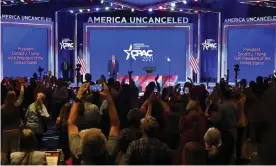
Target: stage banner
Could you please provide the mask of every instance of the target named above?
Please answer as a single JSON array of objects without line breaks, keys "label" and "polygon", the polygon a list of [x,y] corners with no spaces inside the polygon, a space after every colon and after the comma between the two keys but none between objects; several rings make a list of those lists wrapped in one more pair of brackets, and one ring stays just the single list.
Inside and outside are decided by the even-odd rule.
[{"label": "stage banner", "polygon": [[162,76],[162,87],[175,86],[176,85],[178,80],[178,76],[176,75],[172,76]]},{"label": "stage banner", "polygon": [[134,71],[136,75],[146,75],[144,68],[151,67],[155,68],[154,75],[178,75],[178,80],[186,81],[186,79],[190,70],[189,65],[189,56],[192,51],[191,47],[192,41],[192,25],[188,24],[178,25],[130,25],[98,25],[84,24],[84,54],[88,62],[90,62],[88,69],[94,78],[99,78],[102,74],[107,75],[109,71],[112,67],[110,62],[111,62],[112,57],[115,57],[118,68],[117,72],[121,75],[127,75],[128,71]]},{"label": "stage banner", "polygon": [[[205,28],[200,28],[201,32],[200,51],[201,54],[200,59],[200,77],[201,82],[207,82],[207,81],[209,77],[211,78],[211,82],[215,82],[217,81],[218,63],[218,46],[220,43],[218,40],[218,26],[219,28],[218,21],[218,14],[216,13],[209,13],[204,15],[204,14],[200,16],[201,22],[201,26]],[[215,21],[210,21],[210,20],[214,20]]]},{"label": "stage banner", "polygon": [[67,21],[70,20],[74,20],[74,15],[70,14],[68,14],[65,12],[58,12],[60,13],[57,15],[58,23],[60,23],[56,25],[57,30],[57,34],[55,34],[56,46],[55,50],[56,56],[56,70],[55,75],[60,78],[64,78],[68,79],[73,80],[75,76],[74,73],[76,66],[77,61],[76,61],[74,57],[75,52],[76,50],[78,54],[78,48],[83,46],[79,45],[75,45],[74,30],[74,21]]},{"label": "stage banner", "polygon": [[234,82],[234,65],[239,65],[240,72],[239,73],[238,78],[241,79],[245,78],[249,81],[255,80],[257,76],[261,76],[266,77],[273,74],[276,66],[276,58],[275,60],[276,52],[276,22],[272,23],[261,23],[239,24],[234,24],[224,25],[224,74],[228,68],[230,71],[230,77],[229,75],[230,82]]},{"label": "stage banner", "polygon": [[2,31],[1,40],[1,77],[20,77],[24,76],[31,77],[34,73],[38,73],[38,68],[40,67],[44,69],[43,73],[49,71],[54,71],[53,43],[53,26],[52,22],[46,21],[38,21],[6,20],[1,20],[1,27]]}]

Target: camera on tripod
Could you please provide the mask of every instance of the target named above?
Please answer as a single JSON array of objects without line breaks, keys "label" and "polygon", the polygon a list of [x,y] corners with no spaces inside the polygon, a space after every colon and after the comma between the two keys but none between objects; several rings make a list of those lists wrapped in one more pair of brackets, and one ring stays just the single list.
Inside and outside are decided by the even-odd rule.
[{"label": "camera on tripod", "polygon": [[239,64],[235,64],[234,66],[234,70],[235,72],[239,72],[240,71]]},{"label": "camera on tripod", "polygon": [[75,71],[76,70],[78,73],[80,71],[82,66],[80,65],[82,64],[77,64],[76,67]]}]

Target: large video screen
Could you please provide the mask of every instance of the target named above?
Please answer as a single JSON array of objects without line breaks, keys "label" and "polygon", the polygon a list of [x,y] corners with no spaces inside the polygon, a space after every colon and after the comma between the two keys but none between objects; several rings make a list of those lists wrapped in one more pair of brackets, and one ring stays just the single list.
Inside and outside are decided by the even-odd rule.
[{"label": "large video screen", "polygon": [[[146,75],[146,72],[142,69],[145,67],[156,67],[156,71],[152,74],[157,75],[179,75],[178,80],[186,80],[186,58],[189,41],[188,36],[189,32],[187,27],[179,28],[169,28],[147,27],[130,28],[105,28],[101,29],[97,28],[88,28],[88,44],[90,55],[90,70],[94,79],[99,78],[101,74],[108,75],[108,62],[114,54],[119,63],[119,75],[126,75],[130,70],[134,71],[134,75]],[[169,58],[170,62],[167,62]]]},{"label": "large video screen", "polygon": [[16,24],[2,24],[2,51],[3,77],[33,76],[31,75],[36,72],[39,66],[44,68],[44,71],[48,71],[48,57],[49,53],[48,34],[48,29],[46,28]]},{"label": "large video screen", "polygon": [[248,81],[255,80],[257,76],[267,77],[272,74],[275,67],[276,42],[276,25],[272,26],[257,26],[253,25],[241,26],[235,26],[227,28],[227,67],[230,71],[229,78],[230,82],[234,82],[234,65],[239,63],[240,71],[238,76],[240,79],[244,78],[248,80]]}]

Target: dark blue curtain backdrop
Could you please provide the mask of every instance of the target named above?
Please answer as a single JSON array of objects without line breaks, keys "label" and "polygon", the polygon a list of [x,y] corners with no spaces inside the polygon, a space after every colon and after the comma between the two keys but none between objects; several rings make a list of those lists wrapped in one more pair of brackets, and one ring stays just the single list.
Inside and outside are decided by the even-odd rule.
[{"label": "dark blue curtain backdrop", "polygon": [[[62,38],[63,39],[67,38],[73,41],[71,42],[74,42],[74,21],[75,17],[74,15],[63,12],[59,12],[61,13],[58,13],[58,43],[62,42]],[[55,70],[58,70],[58,76],[62,78],[61,65],[64,61],[68,63],[71,67],[70,76],[72,79],[74,76],[74,70],[73,70],[75,65],[74,62],[74,50],[69,50],[61,49],[60,44],[58,46],[58,69]]]},{"label": "dark blue curtain backdrop", "polygon": [[217,79],[218,60],[218,53],[217,49],[211,50],[213,49],[207,49],[209,50],[203,49],[202,43],[210,39],[214,39],[213,43],[217,43],[217,47],[218,45],[218,18],[218,14],[214,13],[202,13],[201,16],[201,44],[200,48],[201,52],[201,64],[200,68],[201,74],[201,78],[200,78],[202,82],[206,82],[209,77],[211,78],[212,82],[215,82]]}]

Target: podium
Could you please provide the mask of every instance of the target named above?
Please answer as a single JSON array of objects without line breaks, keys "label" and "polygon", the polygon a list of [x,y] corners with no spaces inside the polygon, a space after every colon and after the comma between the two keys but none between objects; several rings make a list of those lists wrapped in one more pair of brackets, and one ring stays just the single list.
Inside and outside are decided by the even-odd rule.
[{"label": "podium", "polygon": [[147,74],[147,76],[152,76],[152,74],[155,70],[156,72],[156,67],[152,66],[147,66],[149,67],[144,67],[143,69]]}]

